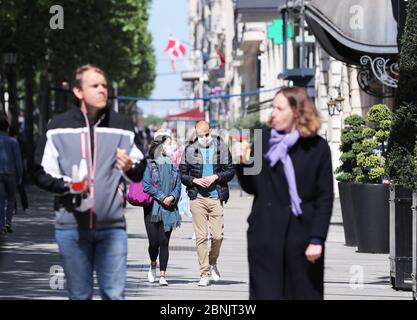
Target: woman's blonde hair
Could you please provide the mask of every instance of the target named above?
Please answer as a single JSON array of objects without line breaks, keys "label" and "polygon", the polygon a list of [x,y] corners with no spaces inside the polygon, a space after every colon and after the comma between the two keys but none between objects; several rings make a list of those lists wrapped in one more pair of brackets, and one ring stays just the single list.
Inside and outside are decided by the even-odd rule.
[{"label": "woman's blonde hair", "polygon": [[[274,98],[280,94],[283,94],[286,98],[293,111],[296,115],[296,125],[299,130],[302,137],[306,138],[316,136],[321,126],[321,122],[319,114],[312,100],[308,95],[306,89],[299,87],[284,87],[275,94]],[[271,126],[270,119],[267,123]]]}]

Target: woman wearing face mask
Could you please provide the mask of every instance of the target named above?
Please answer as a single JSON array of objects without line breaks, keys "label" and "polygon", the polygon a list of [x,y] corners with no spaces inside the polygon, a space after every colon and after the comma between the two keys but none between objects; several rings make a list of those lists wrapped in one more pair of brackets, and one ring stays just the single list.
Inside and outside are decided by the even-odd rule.
[{"label": "woman wearing face mask", "polygon": [[[180,198],[178,203],[178,207],[180,215],[185,215],[189,217],[192,217],[191,213],[190,208],[189,198],[187,194],[185,185],[181,184],[181,193]],[[183,152],[184,152],[185,146],[183,143],[179,146],[177,142],[177,139],[173,138],[172,139],[170,149],[171,154],[170,156],[174,164],[175,163],[177,167],[178,169],[179,167]]]},{"label": "woman wearing face mask", "polygon": [[176,166],[177,166],[178,168],[181,157],[181,151],[178,145],[177,140],[173,137],[172,136],[170,145],[167,145],[167,149],[166,150],[168,155]]},{"label": "woman wearing face mask", "polygon": [[261,168],[258,175],[249,175],[245,164],[246,152],[240,143],[233,146],[233,153],[243,164],[237,166],[236,170],[242,188],[248,193],[255,195],[251,213],[248,219],[249,227],[247,232],[248,246],[248,256],[250,275],[250,299],[291,299],[323,299],[324,261],[324,249],[332,211],[333,199],[333,184],[331,155],[328,143],[317,134],[320,127],[320,120],[316,108],[304,89],[293,87],[281,89],[274,98],[270,124],[271,128],[264,131],[260,142],[262,153],[254,157],[255,167]]},{"label": "woman wearing face mask", "polygon": [[160,273],[159,284],[166,287],[168,284],[165,277],[169,255],[169,242],[172,230],[180,226],[181,218],[178,211],[178,201],[180,197],[181,187],[180,175],[177,167],[172,161],[170,157],[172,152],[170,136],[163,132],[157,132],[151,145],[149,151],[149,161],[143,177],[143,185],[144,191],[153,197],[152,205],[144,207],[145,225],[149,242],[149,246],[148,250],[151,262],[148,274],[148,279],[152,284],[155,280],[156,276],[157,259],[159,254]]}]

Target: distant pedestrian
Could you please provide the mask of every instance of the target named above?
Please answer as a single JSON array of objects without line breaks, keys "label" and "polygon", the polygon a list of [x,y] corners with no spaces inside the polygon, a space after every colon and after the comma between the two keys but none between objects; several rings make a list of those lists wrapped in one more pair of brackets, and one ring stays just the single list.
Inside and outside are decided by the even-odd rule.
[{"label": "distant pedestrian", "polygon": [[[10,129],[10,136],[15,138],[18,142],[20,149],[21,153],[22,165],[23,170],[22,171],[22,178],[20,182],[17,187],[21,202],[22,212],[25,213],[29,206],[28,198],[27,195],[25,187],[26,181],[27,165],[26,167],[27,159],[27,155],[25,151],[26,149],[26,144],[22,140],[17,129]],[[17,200],[16,198],[15,203],[14,213],[17,214],[18,212]]]},{"label": "distant pedestrian", "polygon": [[[181,162],[181,159],[187,144],[185,139],[178,140],[173,137],[170,149],[171,151],[171,158],[178,168]],[[187,193],[185,185],[181,183],[181,193],[180,198],[178,203],[178,207],[180,215],[185,215],[191,218],[190,204],[190,200]]]},{"label": "distant pedestrian", "polygon": [[255,165],[261,166],[261,172],[257,175],[248,175],[244,173],[247,151],[239,144],[234,144],[233,153],[243,164],[237,166],[237,173],[241,186],[247,193],[255,195],[251,213],[248,219],[249,227],[247,234],[250,278],[250,299],[323,299],[324,265],[324,249],[332,211],[333,199],[333,184],[331,155],[328,143],[317,134],[320,127],[320,120],[316,108],[304,89],[294,87],[281,89],[275,96],[270,124],[271,128],[263,131],[261,143],[262,159],[255,158]]},{"label": "distant pedestrian", "polygon": [[148,279],[152,284],[156,279],[157,258],[159,257],[160,274],[159,283],[162,286],[167,286],[166,273],[169,256],[169,243],[171,234],[174,229],[180,226],[181,220],[178,210],[178,202],[180,197],[181,187],[180,175],[177,166],[172,161],[170,157],[172,153],[170,134],[162,130],[155,133],[154,140],[150,145],[148,166],[146,168],[143,180],[143,190],[154,198],[151,205],[144,207],[144,220],[149,242],[148,250],[151,263],[148,273]]},{"label": "distant pedestrian", "polygon": [[5,112],[0,111],[0,232],[4,234],[13,232],[12,225],[13,214],[15,203],[17,185],[21,182],[23,173],[21,155],[19,145],[16,139],[8,135],[9,125],[8,118]]},{"label": "distant pedestrian", "polygon": [[[220,275],[217,264],[218,259],[223,238],[224,224],[224,217],[223,204],[229,200],[229,189],[228,184],[232,179],[234,175],[234,169],[231,156],[227,146],[219,137],[213,137],[211,131],[209,124],[205,121],[199,121],[196,125],[196,131],[197,139],[194,143],[187,146],[182,157],[180,167],[182,183],[186,186],[191,202],[190,206],[192,215],[194,229],[196,237],[196,242],[198,258],[200,269],[200,277],[199,286],[206,286],[210,284],[210,279],[216,281],[220,281]],[[208,252],[208,229],[210,226],[211,240],[210,252]]]}]

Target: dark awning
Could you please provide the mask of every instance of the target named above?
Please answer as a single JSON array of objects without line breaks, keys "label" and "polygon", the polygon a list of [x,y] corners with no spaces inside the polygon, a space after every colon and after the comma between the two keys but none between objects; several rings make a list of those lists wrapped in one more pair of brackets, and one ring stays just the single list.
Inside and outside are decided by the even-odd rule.
[{"label": "dark awning", "polygon": [[[337,59],[351,64],[360,65],[360,58],[365,55],[373,57],[396,58],[398,54],[397,37],[398,32],[397,27],[397,21],[399,17],[398,10],[400,5],[403,5],[403,0],[346,0],[342,1],[326,0],[312,0],[306,7],[306,19],[313,33],[319,42],[330,55]],[[404,11],[399,10],[404,15]]]},{"label": "dark awning", "polygon": [[251,10],[249,11],[263,10],[267,10],[274,9],[278,10],[278,6],[285,4],[286,0],[255,0],[257,1],[251,0],[237,0],[236,3],[236,8],[238,11]]}]

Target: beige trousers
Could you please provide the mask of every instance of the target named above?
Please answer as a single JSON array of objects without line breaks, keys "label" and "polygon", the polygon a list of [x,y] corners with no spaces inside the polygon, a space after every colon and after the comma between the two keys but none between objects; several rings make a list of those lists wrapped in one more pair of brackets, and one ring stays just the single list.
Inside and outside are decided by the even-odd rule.
[{"label": "beige trousers", "polygon": [[[192,215],[193,224],[196,237],[196,244],[201,276],[202,275],[208,275],[210,271],[210,265],[216,264],[218,258],[223,237],[224,221],[223,207],[221,201],[218,199],[214,199],[201,197],[197,197],[196,199],[190,201],[190,208]],[[210,226],[211,234],[211,248],[209,253],[208,251],[208,226]]]}]

